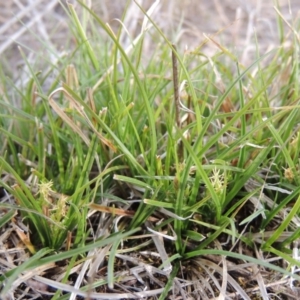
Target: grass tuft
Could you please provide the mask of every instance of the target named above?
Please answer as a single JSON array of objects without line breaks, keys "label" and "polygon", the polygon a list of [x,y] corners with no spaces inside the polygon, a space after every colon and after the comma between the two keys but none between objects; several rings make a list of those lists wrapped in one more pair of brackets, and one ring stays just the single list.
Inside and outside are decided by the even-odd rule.
[{"label": "grass tuft", "polygon": [[[299,152],[299,41],[296,28],[289,24],[292,35],[288,47],[283,35],[282,14],[278,16],[280,44],[277,48],[262,54],[256,42],[256,56],[247,67],[238,60],[241,53],[235,53],[217,41],[215,36],[207,36],[207,41],[217,46],[216,55],[205,55],[203,46],[182,52],[179,47],[171,43],[153,20],[157,1],[147,11],[138,5],[145,17],[135,38],[124,23],[129,5],[125,9],[118,31],[113,29],[83,3],[78,7],[68,4],[75,49],[66,56],[62,57],[46,71],[38,72],[21,51],[29,72],[25,86],[13,85],[12,81],[4,76],[0,88],[0,136],[2,143],[0,150],[0,226],[1,238],[0,269],[1,297],[22,298],[25,290],[35,297],[49,295],[51,299],[73,299],[77,297],[101,299],[144,298],[170,299],[174,297],[205,299],[232,297],[237,294],[245,300],[259,295],[265,300],[271,292],[282,298],[295,292],[300,278],[297,274],[300,265],[298,254],[300,193]],[[144,47],[148,39],[157,46],[152,52]],[[11,97],[17,98],[18,105],[12,104]],[[281,283],[280,289],[273,282]]]}]

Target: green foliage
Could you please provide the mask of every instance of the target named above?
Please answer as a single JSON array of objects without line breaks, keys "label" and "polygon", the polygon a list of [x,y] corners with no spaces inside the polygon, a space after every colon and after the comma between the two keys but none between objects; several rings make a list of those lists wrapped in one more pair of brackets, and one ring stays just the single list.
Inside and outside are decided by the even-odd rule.
[{"label": "green foliage", "polygon": [[[72,240],[70,254],[79,246],[83,253],[89,231],[87,220],[91,203],[96,202],[101,205],[102,195],[109,195],[114,202],[109,211],[114,214],[114,208],[129,202],[128,190],[140,199],[129,222],[121,223],[118,228],[131,234],[152,218],[162,218],[162,223],[153,225],[155,231],[167,231],[168,236],[176,236],[175,241],[171,242],[176,258],[184,260],[205,254],[231,255],[231,257],[257,263],[285,274],[290,272],[246,256],[208,248],[222,235],[228,235],[233,244],[238,240],[251,247],[254,240],[240,229],[261,219],[255,233],[268,231],[271,224],[278,218],[284,219],[271,236],[262,240],[260,248],[285,258],[288,245],[299,238],[299,231],[294,227],[299,216],[300,195],[299,150],[299,77],[297,44],[284,52],[279,48],[256,58],[250,66],[243,66],[229,50],[224,50],[209,58],[201,52],[201,48],[183,53],[175,52],[180,66],[179,79],[181,83],[181,106],[176,108],[173,99],[170,56],[174,48],[153,21],[146,16],[141,33],[127,48],[123,47],[120,39],[123,27],[116,33],[93,12],[86,8],[84,23],[77,14],[73,6],[68,4],[78,47],[49,72],[47,77],[58,74],[46,88],[44,75],[36,72],[28,62],[31,77],[25,87],[12,87],[0,100],[0,136],[2,143],[0,155],[0,184],[16,200],[16,205],[2,206],[12,209],[0,218],[0,227],[5,226],[18,210],[30,230],[30,241],[27,245],[35,256],[23,268],[28,268],[47,260],[39,256],[48,254],[48,249],[63,252],[71,232]],[[112,231],[109,237],[103,239],[103,245],[110,243],[114,236],[119,237],[113,244],[108,263],[109,274],[107,283],[112,288],[114,280],[114,261],[123,235]],[[151,55],[142,47],[151,25],[157,30],[160,44]],[[97,34],[98,26],[107,34],[108,41],[103,42]],[[20,102],[17,107],[9,102],[9,93],[16,95]],[[292,230],[294,234],[278,242],[283,233]],[[180,108],[180,126],[176,123],[175,110]],[[123,192],[124,197],[110,191],[116,186]],[[176,260],[174,271],[171,278],[175,277],[179,266]],[[243,209],[253,203],[251,212]],[[11,281],[17,276],[14,270],[10,276]],[[168,292],[169,281],[163,295]],[[12,83],[8,80],[4,83],[8,86]],[[290,263],[300,264],[290,259]],[[288,76],[282,77],[288,71]]]}]

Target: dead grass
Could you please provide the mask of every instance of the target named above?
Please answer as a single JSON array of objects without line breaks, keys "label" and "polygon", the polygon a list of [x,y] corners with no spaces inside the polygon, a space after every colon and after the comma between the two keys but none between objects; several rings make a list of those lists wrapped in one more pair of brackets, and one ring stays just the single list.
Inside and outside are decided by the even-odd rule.
[{"label": "dead grass", "polygon": [[[177,1],[162,1],[159,12],[154,19],[170,40],[179,45],[191,48],[195,47],[205,40],[203,34],[211,35],[223,29],[222,34],[218,34],[218,39],[226,46],[235,48],[237,52],[243,52],[242,63],[246,64],[255,51],[255,33],[262,51],[279,44],[276,25],[276,14],[273,7],[273,1],[252,0],[246,1],[216,0],[212,1],[198,0],[189,0]],[[23,66],[24,62],[21,58],[17,45],[20,45],[28,56],[30,62],[34,62],[39,57],[41,65],[45,63],[37,54],[46,49],[40,41],[47,42],[47,49],[51,49],[58,54],[72,46],[66,43],[66,37],[70,35],[66,14],[57,0],[51,0],[25,1],[14,0],[0,2],[0,48],[1,62],[6,68],[6,73],[15,78],[20,75],[16,68]],[[114,27],[120,24],[115,20],[121,17],[126,1],[116,1],[104,0],[99,4],[95,2],[91,5],[100,16]],[[280,1],[281,11],[287,21],[296,20],[295,12],[299,11],[300,5],[298,0]],[[142,15],[133,2],[126,17],[130,20],[129,31],[133,33],[139,28]],[[208,43],[206,50],[210,53],[216,52],[216,48],[212,43]],[[148,8],[152,0],[140,1],[143,7]],[[289,13],[289,6],[291,6],[293,14]]]},{"label": "dead grass", "polygon": [[[45,263],[40,267],[35,267],[18,274],[4,300],[22,299],[53,299],[56,290],[70,293],[69,299],[158,299],[163,291],[172,270],[171,264],[165,264],[162,269],[160,265],[172,256],[172,243],[167,243],[171,236],[162,238],[163,231],[158,234],[154,230],[152,234],[135,235],[124,241],[122,248],[116,255],[114,266],[114,275],[116,279],[113,286],[109,286],[106,281],[108,270],[108,260],[112,245],[96,248],[88,252],[85,259],[77,261],[71,270],[62,260],[58,263]],[[165,299],[173,300],[182,299],[188,300],[197,299],[217,300],[224,299],[241,299],[245,300],[256,299],[299,299],[300,293],[296,285],[291,288],[291,279],[262,266],[257,267],[256,263],[243,261],[243,259],[234,259],[219,255],[204,254],[200,257],[192,258],[181,264],[180,270],[175,278],[172,291]],[[11,270],[21,265],[27,266],[31,256],[28,250],[30,246],[24,233],[29,231],[19,213],[15,211],[14,216],[8,227],[2,227],[0,233],[0,270]],[[94,205],[87,220],[91,233],[86,242],[105,236],[111,232],[116,220],[116,215],[130,216],[127,206],[123,210],[113,208],[110,212],[108,207]],[[232,251],[255,258],[271,264],[285,268],[287,264],[283,259],[261,253],[258,249],[254,251],[249,248],[239,239],[234,243],[220,237],[221,244],[217,239],[214,243],[215,249]],[[258,246],[264,238],[268,238],[273,232],[266,232],[262,234],[253,232],[253,240]],[[6,204],[14,204],[14,199],[6,194],[1,199],[2,206]],[[255,203],[249,203],[244,211],[251,211],[255,209]],[[156,223],[157,219],[147,221],[145,225],[149,228]],[[190,250],[197,247],[197,243],[187,245]],[[162,219],[168,219],[162,213],[156,217]],[[100,213],[101,207],[106,208],[106,214]],[[284,239],[294,232],[285,232]],[[30,183],[34,190],[39,189],[34,184]],[[245,228],[246,235],[251,233],[248,228]],[[104,199],[103,205],[107,205],[108,199]],[[0,217],[7,211],[2,209]]]}]

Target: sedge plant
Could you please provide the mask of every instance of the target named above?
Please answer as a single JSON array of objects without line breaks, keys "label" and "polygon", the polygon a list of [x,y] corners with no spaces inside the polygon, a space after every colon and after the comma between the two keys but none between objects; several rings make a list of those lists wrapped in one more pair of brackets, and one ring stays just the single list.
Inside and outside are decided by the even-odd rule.
[{"label": "sedge plant", "polygon": [[[298,36],[294,35],[292,46],[285,50],[282,46],[261,55],[258,41],[256,56],[248,66],[242,65],[237,54],[220,45],[216,54],[208,57],[200,47],[184,52],[171,43],[152,18],[156,3],[147,11],[140,7],[144,19],[138,35],[134,38],[126,30],[125,17],[130,5],[126,6],[119,28],[113,29],[83,3],[77,9],[68,2],[67,7],[76,48],[45,73],[38,73],[23,54],[24,61],[30,71],[29,78],[24,86],[12,86],[12,82],[2,74],[3,87],[0,102],[1,111],[0,132],[2,143],[0,150],[0,182],[4,195],[1,204],[1,230],[11,226],[23,245],[22,256],[29,258],[14,267],[4,267],[0,278],[3,288],[0,296],[20,288],[16,283],[31,270],[45,267],[46,273],[60,263],[67,265],[61,272],[60,281],[40,276],[34,279],[55,289],[54,299],[75,299],[76,295],[84,297],[107,297],[103,291],[107,286],[118,299],[133,294],[137,297],[155,296],[165,299],[174,286],[180,287],[178,293],[197,293],[197,284],[209,273],[206,288],[198,295],[217,296],[216,290],[223,294],[236,292],[246,299],[251,299],[234,275],[225,276],[224,270],[227,257],[238,266],[241,262],[270,271],[266,284],[273,280],[272,272],[276,272],[276,281],[286,275],[293,279],[299,279],[294,270],[300,265],[290,246],[295,244],[299,237],[299,143],[299,43]],[[120,283],[128,282],[132,273],[141,285],[151,282],[150,286],[153,291],[146,292],[134,284],[130,293],[124,292]],[[150,54],[144,47],[145,39],[151,38],[158,46]],[[286,267],[264,259],[265,254],[289,263]],[[71,286],[67,284],[79,266],[81,271]],[[105,264],[106,275],[98,277],[99,268]],[[11,94],[20,100],[16,106],[9,101]],[[260,285],[258,290],[263,296],[267,293],[264,285]],[[130,267],[131,275],[122,269],[122,263]],[[226,284],[220,282],[219,277],[227,278]],[[189,283],[185,286],[180,282],[184,278]],[[204,42],[215,42],[212,36]],[[152,254],[162,259],[150,259]],[[240,254],[237,245],[244,249]],[[257,248],[264,253],[260,257]],[[124,40],[130,41],[124,47]],[[149,265],[155,271],[149,272]]]}]

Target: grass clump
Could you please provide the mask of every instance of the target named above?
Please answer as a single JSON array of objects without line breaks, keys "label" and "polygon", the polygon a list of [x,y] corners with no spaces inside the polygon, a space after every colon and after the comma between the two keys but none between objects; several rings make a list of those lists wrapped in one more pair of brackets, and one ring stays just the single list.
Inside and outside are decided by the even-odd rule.
[{"label": "grass clump", "polygon": [[[72,5],[68,4],[76,45],[74,52],[60,61],[46,74],[36,72],[29,63],[30,79],[25,87],[9,87],[9,80],[4,80],[0,102],[1,110],[0,132],[2,143],[0,155],[1,191],[1,239],[7,261],[1,265],[2,296],[20,297],[25,290],[36,297],[44,295],[52,299],[73,299],[77,297],[101,299],[146,298],[170,299],[176,296],[210,299],[214,297],[233,297],[238,294],[241,299],[249,299],[256,294],[267,300],[271,292],[283,297],[297,292],[299,216],[299,79],[299,42],[296,37],[287,49],[283,44],[276,49],[256,57],[250,66],[243,66],[235,55],[219,44],[219,52],[212,56],[205,55],[201,47],[183,54],[170,43],[151,18],[154,6],[145,12],[140,34],[124,48],[124,24],[115,32],[83,4],[82,20]],[[146,38],[150,38],[158,45],[150,56],[143,46]],[[109,38],[104,42],[97,33],[99,26]],[[12,105],[9,99],[13,93],[20,101],[18,106]]]}]

